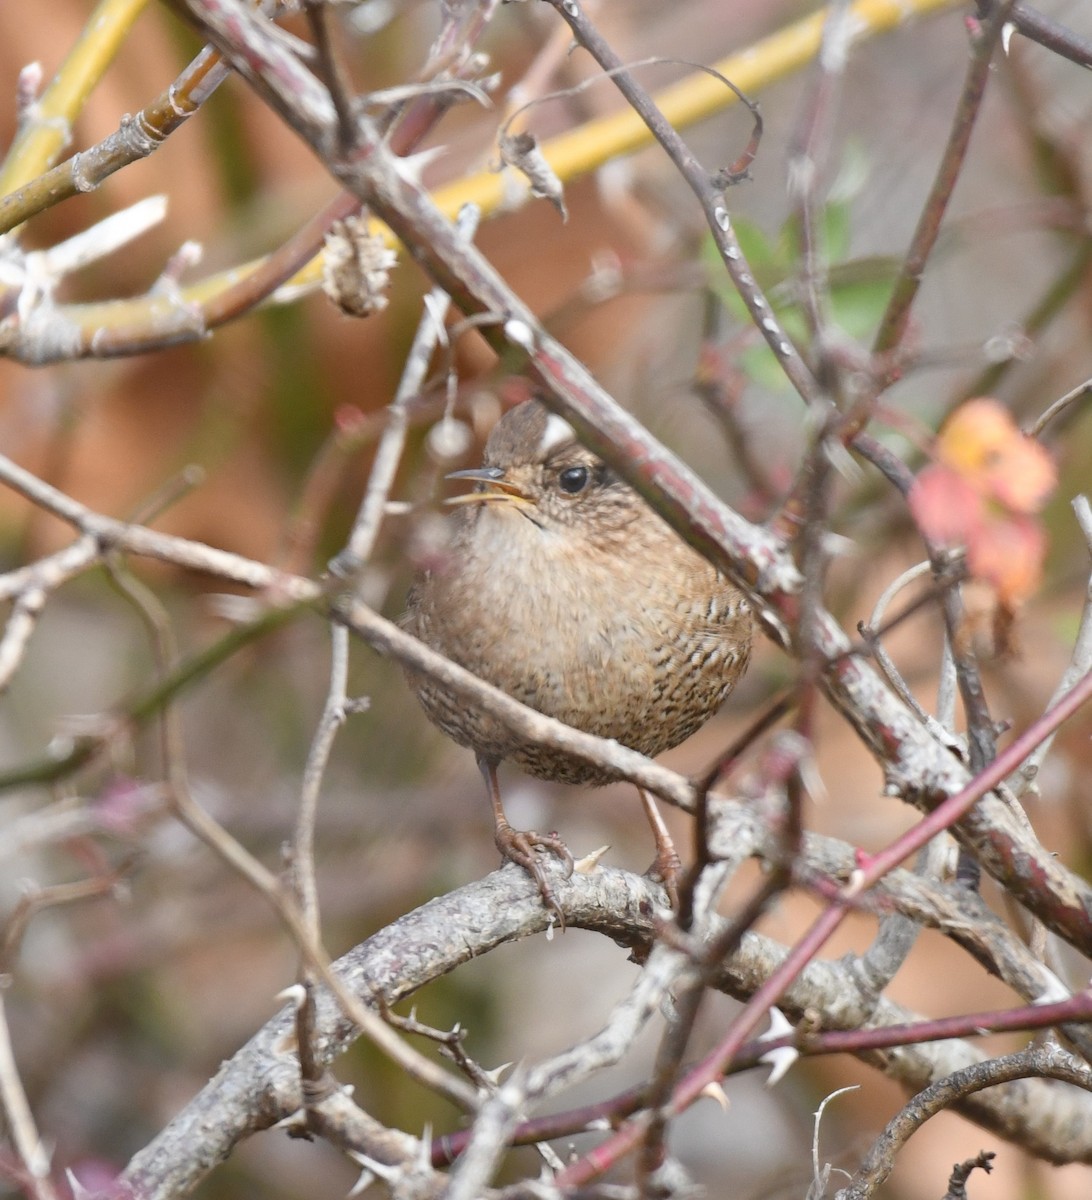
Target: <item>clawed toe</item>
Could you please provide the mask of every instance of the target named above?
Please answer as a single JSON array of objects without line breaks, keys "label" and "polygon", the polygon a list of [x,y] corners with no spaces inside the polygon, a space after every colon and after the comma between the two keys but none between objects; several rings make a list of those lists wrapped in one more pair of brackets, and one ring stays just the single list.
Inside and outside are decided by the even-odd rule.
[{"label": "clawed toe", "polygon": [[647,876],[662,884],[667,892],[672,909],[677,913],[679,909],[679,887],[682,876],[682,865],[667,827],[652,797],[641,788],[637,788],[638,793],[654,836],[656,847],[656,857],[646,873]]},{"label": "clawed toe", "polygon": [[682,862],[672,846],[668,849],[659,851],[653,862],[645,873],[647,877],[662,885],[667,893],[672,910],[677,914],[679,909],[679,888],[682,877]]},{"label": "clawed toe", "polygon": [[572,875],[574,864],[572,856],[564,842],[554,834],[543,835],[533,831],[516,830],[506,823],[498,823],[495,830],[495,843],[503,856],[526,870],[535,881],[545,906],[554,913],[563,929],[565,925],[564,915],[558,903],[542,864],[541,856],[543,852],[549,853],[560,859],[564,867],[566,879]]}]

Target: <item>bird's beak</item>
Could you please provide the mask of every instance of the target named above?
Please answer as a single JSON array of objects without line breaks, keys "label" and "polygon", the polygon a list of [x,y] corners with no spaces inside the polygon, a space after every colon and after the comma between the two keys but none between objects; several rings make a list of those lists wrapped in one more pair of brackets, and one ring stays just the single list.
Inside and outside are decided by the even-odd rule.
[{"label": "bird's beak", "polygon": [[471,492],[449,498],[444,502],[449,505],[460,505],[484,503],[506,503],[521,507],[529,507],[534,503],[519,486],[505,478],[505,471],[498,467],[482,467],[456,471],[447,474],[446,479],[458,479],[474,481],[482,486]]}]

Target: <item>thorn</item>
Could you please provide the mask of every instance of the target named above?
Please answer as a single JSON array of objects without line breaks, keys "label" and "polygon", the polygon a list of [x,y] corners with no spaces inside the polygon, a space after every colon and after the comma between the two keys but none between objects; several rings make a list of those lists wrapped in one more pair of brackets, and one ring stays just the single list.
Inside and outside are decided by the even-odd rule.
[{"label": "thorn", "polygon": [[290,1001],[297,1012],[301,1010],[307,998],[307,992],[305,987],[299,983],[294,983],[276,994],[274,999],[281,1002]]},{"label": "thorn", "polygon": [[394,1180],[404,1171],[401,1166],[382,1163],[358,1151],[350,1151],[347,1155],[364,1168],[362,1175],[348,1195],[358,1194],[371,1184],[371,1178],[363,1182],[365,1176],[377,1177],[386,1181]]},{"label": "thorn", "polygon": [[842,890],[842,896],[846,899],[851,899],[856,897],[863,890],[865,881],[865,871],[859,867],[851,872],[848,882]]},{"label": "thorn", "polygon": [[347,1198],[353,1198],[363,1193],[374,1182],[377,1177],[370,1169],[365,1167],[362,1170],[356,1181],[347,1193]]},{"label": "thorn", "polygon": [[794,1047],[787,1046],[769,1051],[761,1056],[759,1061],[771,1066],[771,1070],[766,1082],[766,1087],[773,1087],[786,1075],[788,1071],[801,1055]]},{"label": "thorn", "polygon": [[591,874],[598,866],[602,858],[610,849],[610,844],[602,846],[579,859],[574,864],[574,873],[583,874]]},{"label": "thorn", "polygon": [[794,1032],[794,1028],[779,1008],[775,1006],[769,1009],[770,1028],[764,1034],[759,1037],[759,1041],[773,1040]]},{"label": "thorn", "polygon": [[513,1066],[512,1062],[508,1062],[490,1070],[483,1070],[482,1074],[489,1082],[495,1085],[500,1083],[500,1079],[502,1074]]},{"label": "thorn", "polygon": [[306,1124],[304,1110],[300,1108],[287,1115],[270,1127],[273,1129],[290,1129],[302,1127]]},{"label": "thorn", "polygon": [[511,318],[504,324],[504,334],[509,341],[530,353],[534,352],[535,340],[533,331],[528,323],[516,318]]},{"label": "thorn", "polygon": [[729,1098],[720,1082],[716,1081],[712,1081],[701,1090],[700,1095],[715,1100],[724,1112],[728,1111],[730,1104]]},{"label": "thorn", "polygon": [[1071,993],[1056,977],[1048,980],[1041,994],[1034,998],[1030,1003],[1034,1006],[1041,1006],[1071,1000]]},{"label": "thorn", "polygon": [[73,1200],[94,1200],[95,1196],[102,1194],[89,1189],[81,1183],[71,1169],[65,1168],[65,1177],[72,1195]]},{"label": "thorn", "polygon": [[431,1145],[433,1138],[433,1132],[431,1123],[425,1123],[423,1127],[417,1155],[418,1167],[425,1170],[431,1170]]},{"label": "thorn", "polygon": [[415,186],[420,186],[422,173],[426,166],[447,152],[445,147],[436,146],[414,154],[405,156],[394,156],[393,161],[395,172],[404,179]]},{"label": "thorn", "polygon": [[[794,1046],[788,1045],[773,1049],[760,1056],[759,1061],[771,1066],[771,1071],[766,1083],[766,1087],[772,1087],[780,1081],[799,1057],[799,1052]],[[773,1007],[769,1010],[770,1028],[756,1040],[762,1041],[777,1040],[794,1033],[793,1027],[779,1008]]]}]

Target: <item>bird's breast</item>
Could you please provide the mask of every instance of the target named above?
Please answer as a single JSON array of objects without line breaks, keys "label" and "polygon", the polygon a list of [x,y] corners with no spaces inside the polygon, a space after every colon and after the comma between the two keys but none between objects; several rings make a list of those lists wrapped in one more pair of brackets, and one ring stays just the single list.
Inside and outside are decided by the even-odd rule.
[{"label": "bird's breast", "polygon": [[581,544],[534,526],[518,511],[482,512],[472,527],[473,537],[455,541],[449,570],[432,576],[419,591],[417,632],[435,648],[530,706],[575,726],[653,754],[682,741],[715,710],[744,667],[749,646],[750,619],[740,595],[696,553],[671,536],[651,547],[634,544],[630,550]]}]

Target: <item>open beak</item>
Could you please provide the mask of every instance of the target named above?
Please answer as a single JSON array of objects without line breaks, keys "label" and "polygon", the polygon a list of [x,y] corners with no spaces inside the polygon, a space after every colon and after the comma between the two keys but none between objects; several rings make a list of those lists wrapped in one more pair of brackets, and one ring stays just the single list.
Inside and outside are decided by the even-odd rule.
[{"label": "open beak", "polygon": [[504,469],[497,467],[482,467],[455,471],[446,475],[446,479],[458,479],[474,481],[481,486],[471,492],[449,498],[444,502],[449,505],[459,505],[483,503],[506,503],[521,507],[530,507],[534,503],[519,486],[506,479]]}]

